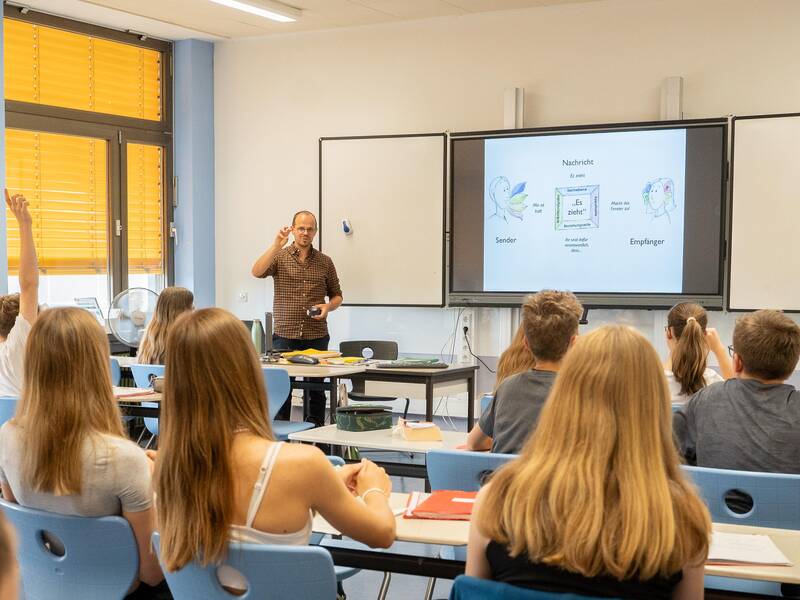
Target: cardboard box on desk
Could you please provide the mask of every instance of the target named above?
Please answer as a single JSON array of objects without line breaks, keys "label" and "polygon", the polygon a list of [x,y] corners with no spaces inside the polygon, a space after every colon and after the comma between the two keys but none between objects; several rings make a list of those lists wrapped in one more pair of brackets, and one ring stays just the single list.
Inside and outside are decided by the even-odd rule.
[{"label": "cardboard box on desk", "polygon": [[403,438],[407,441],[443,441],[442,433],[439,427],[433,423],[427,422],[408,421],[401,419],[399,423],[400,428]]}]

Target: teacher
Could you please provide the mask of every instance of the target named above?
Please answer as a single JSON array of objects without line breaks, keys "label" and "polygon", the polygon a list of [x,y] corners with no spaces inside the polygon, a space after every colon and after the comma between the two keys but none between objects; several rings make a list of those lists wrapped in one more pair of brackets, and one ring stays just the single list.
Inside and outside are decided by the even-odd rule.
[{"label": "teacher", "polygon": [[[291,227],[283,227],[277,234],[273,243],[254,263],[252,269],[252,275],[259,278],[274,277],[274,328],[273,341],[274,347],[289,350],[327,350],[330,339],[327,326],[327,315],[342,304],[342,291],[333,261],[327,256],[313,247],[312,243],[317,231],[317,222],[313,213],[303,210],[294,215]],[[325,394],[321,391],[311,391],[309,414],[304,417],[317,426],[325,425]],[[291,406],[288,398],[278,413],[278,418],[288,420],[290,416]],[[310,316],[309,309],[318,309],[318,314]],[[290,232],[294,238],[293,243],[287,246]]]}]

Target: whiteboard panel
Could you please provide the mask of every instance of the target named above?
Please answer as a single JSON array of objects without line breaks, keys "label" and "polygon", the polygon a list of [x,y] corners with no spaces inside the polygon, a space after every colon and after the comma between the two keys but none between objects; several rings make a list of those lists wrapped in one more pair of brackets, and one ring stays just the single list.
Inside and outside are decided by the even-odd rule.
[{"label": "whiteboard panel", "polygon": [[800,310],[800,114],[734,119],[731,251],[729,298],[728,305],[731,310],[751,310],[769,308],[796,311]]},{"label": "whiteboard panel", "polygon": [[[334,260],[342,286],[344,302],[350,305],[441,306],[444,302],[444,232],[445,134],[432,135],[356,138],[323,138],[320,142],[320,249]],[[341,225],[347,219],[352,226],[352,235],[346,235]]]}]

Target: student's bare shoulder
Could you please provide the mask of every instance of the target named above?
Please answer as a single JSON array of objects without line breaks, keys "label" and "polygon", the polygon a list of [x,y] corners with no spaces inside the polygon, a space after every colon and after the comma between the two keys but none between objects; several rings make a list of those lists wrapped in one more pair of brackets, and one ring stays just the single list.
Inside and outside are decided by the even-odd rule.
[{"label": "student's bare shoulder", "polygon": [[329,464],[328,460],[322,452],[314,446],[307,444],[284,443],[281,448],[280,457],[281,461],[287,465],[292,465],[298,468],[309,469],[319,468]]}]

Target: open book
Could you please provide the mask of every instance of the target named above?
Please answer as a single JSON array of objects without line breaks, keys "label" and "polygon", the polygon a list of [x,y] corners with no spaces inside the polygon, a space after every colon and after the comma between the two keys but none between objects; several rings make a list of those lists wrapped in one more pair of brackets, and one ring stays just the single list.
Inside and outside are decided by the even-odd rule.
[{"label": "open book", "polygon": [[742,534],[713,531],[707,564],[714,565],[757,565],[780,566],[792,566],[792,564],[774,543],[768,535]]}]

